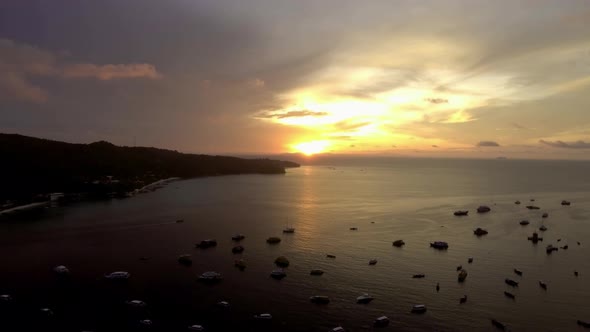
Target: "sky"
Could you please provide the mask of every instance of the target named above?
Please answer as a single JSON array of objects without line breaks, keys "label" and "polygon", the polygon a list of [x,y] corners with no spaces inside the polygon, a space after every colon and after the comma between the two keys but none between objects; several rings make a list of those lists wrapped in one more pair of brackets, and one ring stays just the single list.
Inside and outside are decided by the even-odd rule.
[{"label": "sky", "polygon": [[590,0],[500,0],[496,1],[458,0],[291,0],[0,0],[0,132],[21,134],[71,142],[89,143],[103,139],[119,145],[153,146],[194,153],[227,154],[329,153],[333,154],[481,158],[590,159]]}]

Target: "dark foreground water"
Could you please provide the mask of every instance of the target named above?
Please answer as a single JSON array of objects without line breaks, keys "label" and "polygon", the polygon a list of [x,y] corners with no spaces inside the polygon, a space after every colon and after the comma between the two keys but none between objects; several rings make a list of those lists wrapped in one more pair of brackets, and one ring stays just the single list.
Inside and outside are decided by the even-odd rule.
[{"label": "dark foreground water", "polygon": [[[153,321],[152,331],[186,331],[189,324],[203,324],[208,331],[327,331],[340,324],[348,331],[374,330],[373,319],[384,314],[392,320],[384,330],[411,331],[494,331],[490,317],[507,324],[512,331],[581,331],[575,320],[590,320],[590,164],[581,162],[421,160],[359,161],[345,165],[313,166],[287,170],[287,175],[269,176],[248,175],[205,178],[176,182],[163,189],[129,199],[89,203],[48,210],[40,217],[0,223],[0,294],[11,294],[14,299],[10,305],[0,304],[0,331],[135,331],[139,319],[148,318]],[[284,255],[291,261],[286,278],[280,281],[269,278],[275,257]],[[210,269],[222,273],[225,279],[214,286],[197,282],[197,275]],[[120,284],[104,281],[102,274],[120,270],[132,273],[129,282]],[[70,281],[58,281],[51,268],[62,263],[71,269]],[[244,254],[231,254],[233,233],[244,233]],[[543,241],[536,246],[526,239],[543,224],[547,226]],[[196,241],[217,238],[219,246],[205,250],[194,249]],[[124,301],[138,299],[149,303],[145,310],[130,310]],[[443,252],[429,248],[429,241],[446,240],[451,248]],[[332,301],[325,306],[308,302],[311,295],[328,295]],[[376,298],[368,305],[355,304],[355,298],[366,291]],[[193,265],[187,268],[176,263],[178,255],[193,254]],[[466,283],[458,284],[456,266],[461,265],[469,272]],[[412,304],[426,304],[429,310],[423,315],[410,314]],[[271,312],[272,322],[255,322],[253,314]],[[545,249],[547,244],[570,246],[547,256]],[[240,256],[249,264],[243,273],[232,265]],[[41,317],[39,308],[50,307],[56,315],[49,319]],[[479,216],[474,208],[487,203],[493,211]],[[281,236],[282,243],[269,246],[265,241],[268,236]],[[533,212],[524,208],[532,197],[541,209]],[[470,209],[469,217],[455,217],[451,213],[458,209]],[[477,227],[488,229],[489,235],[478,238],[472,232]],[[220,300],[230,301],[231,309],[221,309],[215,305]],[[515,289],[504,283],[506,277],[521,282]],[[309,276],[310,269],[325,269],[324,276]],[[281,234],[287,224],[296,228],[296,234]],[[402,238],[407,246],[395,249],[391,242]],[[549,285],[546,292],[537,285],[540,278]],[[504,290],[516,294],[515,301],[504,296]],[[560,206],[561,199],[571,200],[572,206]],[[425,279],[411,279],[417,273],[426,273]],[[466,304],[458,304],[464,293],[469,297]],[[372,258],[379,260],[375,267],[367,264]],[[513,273],[514,267],[523,271],[523,277]],[[529,226],[518,225],[524,219],[531,221]],[[550,214],[547,219],[540,218],[543,212]]]}]

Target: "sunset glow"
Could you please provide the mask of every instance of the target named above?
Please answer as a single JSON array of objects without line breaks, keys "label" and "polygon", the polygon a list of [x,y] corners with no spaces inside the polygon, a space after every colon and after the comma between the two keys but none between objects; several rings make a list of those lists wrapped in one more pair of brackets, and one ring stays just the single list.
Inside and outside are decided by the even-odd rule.
[{"label": "sunset glow", "polygon": [[329,145],[330,145],[328,141],[312,141],[308,142],[304,142],[293,145],[293,148],[295,152],[299,152],[309,156],[320,153],[324,152]]}]

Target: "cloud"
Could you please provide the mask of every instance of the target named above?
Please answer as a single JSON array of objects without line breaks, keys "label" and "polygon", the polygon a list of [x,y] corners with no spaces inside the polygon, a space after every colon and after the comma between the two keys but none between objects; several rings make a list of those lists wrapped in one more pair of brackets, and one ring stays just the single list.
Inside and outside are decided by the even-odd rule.
[{"label": "cloud", "polygon": [[305,110],[298,110],[296,111],[289,111],[284,113],[276,112],[267,112],[257,116],[259,118],[268,118],[281,119],[297,117],[304,117],[315,116],[319,117],[323,116],[327,116],[329,114],[326,112],[320,112]]},{"label": "cloud", "polygon": [[476,144],[477,147],[498,147],[500,146],[497,142],[491,141],[481,141]]},{"label": "cloud", "polygon": [[49,97],[49,92],[41,86],[31,82],[37,78],[46,77],[61,79],[71,79],[88,78],[101,80],[124,79],[157,79],[163,77],[153,65],[145,63],[121,64],[110,64],[100,65],[88,63],[71,63],[65,56],[63,52],[53,52],[26,44],[19,43],[6,39],[0,39],[0,96],[0,100],[6,100],[27,101],[37,103],[45,102]]},{"label": "cloud", "polygon": [[439,104],[448,103],[448,99],[440,98],[426,98],[425,100],[431,103],[435,104]]},{"label": "cloud", "polygon": [[434,148],[438,148],[438,145],[433,145],[430,147]]},{"label": "cloud", "polygon": [[565,142],[560,140],[556,141],[550,141],[540,140],[539,143],[553,147],[559,148],[574,149],[590,149],[590,142],[586,142],[582,140],[580,140],[573,142]]}]

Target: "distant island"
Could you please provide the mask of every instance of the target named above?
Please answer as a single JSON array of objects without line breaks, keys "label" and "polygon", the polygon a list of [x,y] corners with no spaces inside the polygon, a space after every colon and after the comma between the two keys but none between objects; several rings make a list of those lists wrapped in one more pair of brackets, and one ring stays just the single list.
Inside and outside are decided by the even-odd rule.
[{"label": "distant island", "polygon": [[299,164],[293,162],[267,159],[248,159],[233,157],[181,153],[176,151],[147,147],[127,147],[119,146],[103,141],[87,144],[75,144],[36,138],[15,134],[0,134],[0,154],[2,158],[0,165],[0,211],[19,205],[49,200],[50,193],[59,193],[60,199],[87,197],[127,197],[141,189],[165,179],[241,174],[284,174],[286,168],[299,167]]}]

